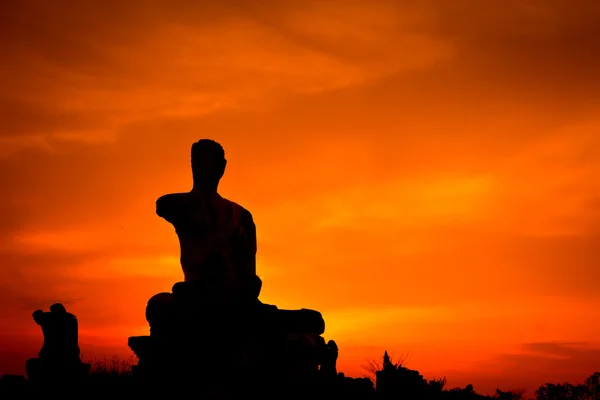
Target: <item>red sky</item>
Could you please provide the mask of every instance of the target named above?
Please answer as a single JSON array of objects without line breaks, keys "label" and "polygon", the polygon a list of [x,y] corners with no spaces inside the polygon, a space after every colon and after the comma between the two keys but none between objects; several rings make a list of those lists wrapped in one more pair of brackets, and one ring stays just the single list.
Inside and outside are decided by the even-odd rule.
[{"label": "red sky", "polygon": [[148,333],[143,311],[148,298],[182,280],[175,231],[155,214],[154,201],[162,194],[191,188],[189,149],[192,142],[207,136],[223,143],[229,163],[220,193],[252,211],[258,230],[258,270],[264,282],[262,300],[286,308],[313,308],[322,311],[327,323],[325,338],[337,340],[341,350],[338,369],[351,376],[362,376],[367,359],[379,358],[385,349],[396,355],[410,354],[408,366],[431,378],[447,375],[449,387],[473,383],[477,392],[524,387],[532,391],[543,382],[581,381],[600,368],[599,290],[600,184],[600,5],[597,1],[427,0],[416,2],[370,1],[229,1],[227,6],[205,1],[4,1],[0,22],[0,86],[0,296],[0,373],[24,373],[24,361],[38,352],[42,336],[30,313],[60,300],[79,318],[83,357],[130,356],[126,337]]}]

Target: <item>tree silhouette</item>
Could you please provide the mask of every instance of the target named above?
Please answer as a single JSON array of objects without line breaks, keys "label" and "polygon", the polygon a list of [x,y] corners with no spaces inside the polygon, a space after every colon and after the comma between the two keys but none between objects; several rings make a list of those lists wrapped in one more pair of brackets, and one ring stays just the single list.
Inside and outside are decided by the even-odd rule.
[{"label": "tree silhouette", "polygon": [[367,364],[361,367],[374,379],[376,378],[376,372],[383,370],[388,366],[386,370],[397,369],[401,367],[405,367],[407,363],[409,356],[408,354],[402,354],[398,360],[396,360],[385,351],[383,358],[383,362],[373,359],[367,361]]},{"label": "tree silhouette", "polygon": [[576,385],[568,383],[558,384],[546,383],[536,390],[536,400],[588,400],[591,398],[588,386],[582,384]]},{"label": "tree silhouette", "polygon": [[499,400],[522,400],[524,396],[525,390],[523,389],[518,389],[506,391],[507,392],[499,390],[501,389],[496,389],[496,394],[494,397]]},{"label": "tree silhouette", "polygon": [[600,400],[600,372],[596,372],[586,379],[585,383],[587,386],[589,391],[590,397],[591,400]]},{"label": "tree silhouette", "polygon": [[383,361],[383,370],[394,370],[398,368],[398,364],[393,363],[391,360],[387,351],[384,352]]}]

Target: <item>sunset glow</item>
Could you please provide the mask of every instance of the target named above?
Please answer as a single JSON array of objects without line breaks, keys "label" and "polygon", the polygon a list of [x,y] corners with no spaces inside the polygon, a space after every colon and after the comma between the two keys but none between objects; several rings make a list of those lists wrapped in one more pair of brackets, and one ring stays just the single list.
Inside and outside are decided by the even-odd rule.
[{"label": "sunset glow", "polygon": [[387,350],[393,355],[410,354],[408,365],[428,378],[447,376],[449,388],[472,383],[479,393],[522,387],[531,394],[543,382],[579,382],[600,368],[600,250],[600,2],[439,0],[403,1],[313,0],[204,2],[192,1],[5,1],[0,19],[0,41],[5,54],[0,65],[0,214],[0,373],[24,374],[24,361],[38,353],[43,337],[30,312],[60,301],[79,318],[82,356],[130,358],[127,337],[149,332],[143,312],[148,298],[182,280],[177,239],[171,226],[155,215],[155,201],[161,194],[191,190],[190,145],[200,138],[214,138],[224,146],[229,165],[218,191],[252,211],[258,235],[257,270],[264,282],[261,301],[287,308],[312,308],[322,312],[326,322],[325,340],[334,339],[341,349],[337,369],[357,378],[368,373],[361,367]]}]

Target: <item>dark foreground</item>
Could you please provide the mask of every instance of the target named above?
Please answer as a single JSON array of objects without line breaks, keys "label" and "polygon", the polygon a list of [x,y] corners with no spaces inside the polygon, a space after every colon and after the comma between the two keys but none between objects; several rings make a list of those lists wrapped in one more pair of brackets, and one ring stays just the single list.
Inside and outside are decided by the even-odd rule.
[{"label": "dark foreground", "polygon": [[95,372],[71,384],[52,383],[42,384],[30,382],[25,376],[5,375],[0,378],[0,399],[17,399],[41,397],[85,398],[107,396],[114,398],[154,398],[166,396],[175,399],[185,398],[212,399],[244,399],[248,398],[275,399],[354,399],[459,400],[482,400],[486,399],[509,400],[600,400],[600,373],[596,372],[586,379],[584,384],[573,384],[567,383],[557,384],[547,383],[543,385],[534,393],[526,393],[522,390],[498,390],[494,396],[485,396],[477,393],[471,384],[463,388],[444,389],[445,379],[424,380],[417,372],[400,366],[393,368],[376,370],[377,389],[370,378],[349,378],[340,373],[337,377],[326,382],[313,382],[309,385],[305,382],[285,383],[272,382],[261,387],[250,382],[243,384],[224,384],[219,388],[209,382],[203,382],[200,376],[197,380],[169,384],[165,382],[144,382],[130,373]]}]

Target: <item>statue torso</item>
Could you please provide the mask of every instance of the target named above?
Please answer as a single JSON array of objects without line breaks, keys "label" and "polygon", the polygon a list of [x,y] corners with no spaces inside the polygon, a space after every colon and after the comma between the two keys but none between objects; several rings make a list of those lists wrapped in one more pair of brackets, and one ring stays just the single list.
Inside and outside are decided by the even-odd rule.
[{"label": "statue torso", "polygon": [[180,259],[186,281],[215,280],[214,276],[208,277],[212,273],[216,273],[230,281],[235,279],[233,266],[229,264],[232,250],[230,241],[238,228],[242,207],[216,194],[209,197],[204,197],[191,193],[179,193],[164,196],[156,203],[165,209],[157,211],[174,226],[180,245]]}]

